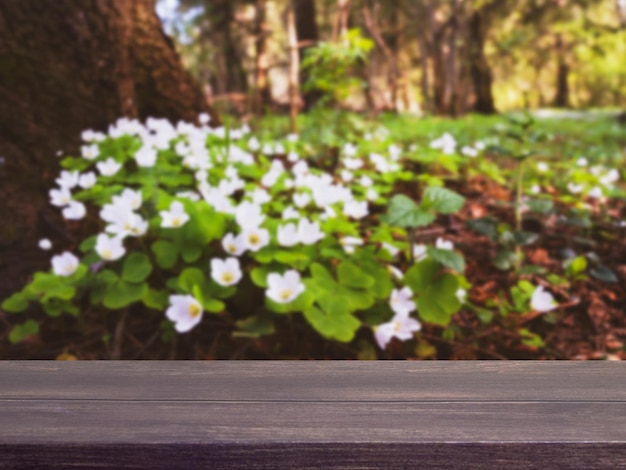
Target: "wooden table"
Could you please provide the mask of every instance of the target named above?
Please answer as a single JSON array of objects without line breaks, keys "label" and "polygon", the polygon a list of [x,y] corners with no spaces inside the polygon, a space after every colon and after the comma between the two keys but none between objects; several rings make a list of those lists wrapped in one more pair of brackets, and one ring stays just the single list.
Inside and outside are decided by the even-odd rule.
[{"label": "wooden table", "polygon": [[626,468],[626,367],[616,362],[164,362],[31,362],[0,362],[0,468],[236,468],[394,468],[461,469]]}]

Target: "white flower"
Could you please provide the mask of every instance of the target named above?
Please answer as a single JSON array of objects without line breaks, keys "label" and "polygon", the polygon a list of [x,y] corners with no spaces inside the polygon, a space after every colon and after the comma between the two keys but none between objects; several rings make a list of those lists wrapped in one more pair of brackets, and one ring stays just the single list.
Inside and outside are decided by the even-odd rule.
[{"label": "white flower", "polygon": [[78,258],[71,253],[66,251],[60,255],[54,256],[51,261],[54,274],[61,276],[71,276],[76,270],[78,268],[79,262]]},{"label": "white flower", "polygon": [[162,219],[161,227],[166,228],[174,228],[183,226],[189,219],[189,217],[184,210],[184,207],[182,203],[178,201],[173,201],[170,206],[169,211],[164,211],[158,212]]},{"label": "white flower", "polygon": [[359,184],[364,187],[370,187],[373,185],[373,181],[370,177],[363,175],[359,180]]},{"label": "white flower", "polygon": [[446,250],[453,250],[454,246],[453,242],[444,239],[439,237],[438,239],[437,237],[436,243],[435,245],[437,249]]},{"label": "white flower", "polygon": [[257,204],[248,201],[244,201],[235,209],[235,218],[240,227],[245,230],[259,227],[266,217],[263,215],[261,206]]},{"label": "white flower", "polygon": [[347,216],[356,219],[361,219],[369,214],[367,201],[358,202],[353,200],[348,202],[344,204],[343,213]]},{"label": "white flower", "polygon": [[458,288],[455,294],[460,303],[464,303],[466,299],[467,295],[467,291],[464,289],[460,288]]},{"label": "white flower", "polygon": [[533,293],[531,299],[531,308],[539,312],[547,312],[557,307],[557,303],[555,302],[553,297],[550,293],[545,291],[543,286],[538,286]]},{"label": "white flower", "polygon": [[275,152],[271,144],[267,143],[263,145],[262,149],[262,153],[265,155],[272,155],[278,152]]},{"label": "white flower", "polygon": [[295,219],[299,219],[300,215],[298,211],[293,207],[291,206],[287,206],[283,211],[281,217],[285,220]]},{"label": "white flower", "polygon": [[269,232],[265,229],[263,229],[256,227],[245,229],[241,235],[243,242],[245,248],[255,252],[269,244]]},{"label": "white flower", "polygon": [[148,167],[152,167],[155,165],[157,158],[157,153],[155,149],[147,145],[145,145],[136,152],[135,156],[135,160],[138,166],[146,168]]},{"label": "white flower", "polygon": [[81,153],[83,157],[84,158],[88,160],[93,160],[95,159],[100,155],[99,148],[96,144],[91,144],[93,145],[86,145],[81,147]]},{"label": "white flower", "polygon": [[305,290],[305,286],[301,281],[300,274],[294,270],[287,270],[283,276],[277,273],[272,273],[268,274],[267,281],[268,287],[266,291],[267,297],[278,303],[288,303],[294,300]]},{"label": "white flower", "polygon": [[341,178],[344,182],[351,182],[354,177],[353,173],[351,171],[347,170],[342,170],[340,174]]},{"label": "white flower", "polygon": [[103,162],[98,162],[96,165],[102,176],[112,176],[116,174],[122,167],[122,165],[116,161],[111,157]]},{"label": "white flower", "polygon": [[196,193],[192,191],[182,191],[177,193],[176,194],[177,197],[183,198],[196,202],[200,200],[200,196]]},{"label": "white flower", "polygon": [[390,296],[389,302],[391,307],[395,314],[407,315],[416,308],[416,304],[412,299],[413,293],[409,287],[405,287],[400,290],[396,289],[393,290]]},{"label": "white flower", "polygon": [[434,149],[441,149],[443,154],[451,154],[455,152],[456,147],[457,143],[452,135],[448,133],[444,133],[444,135],[439,138],[431,142],[430,147]]},{"label": "white flower", "polygon": [[200,115],[199,113],[198,119],[201,124],[205,125],[209,123],[211,119],[211,116],[207,113],[201,113]]},{"label": "white flower", "polygon": [[364,164],[362,159],[356,158],[348,158],[343,161],[344,166],[349,170],[355,170],[361,168]]},{"label": "white flower", "polygon": [[309,204],[311,200],[311,196],[309,194],[305,193],[298,193],[293,195],[293,201],[295,205],[299,208],[303,208]]},{"label": "white flower", "polygon": [[61,171],[60,175],[55,181],[61,188],[65,188],[70,189],[74,187],[78,184],[79,180],[79,173],[76,171],[71,172],[63,170],[65,171]]},{"label": "white flower", "polygon": [[576,162],[577,165],[581,167],[586,167],[588,164],[588,160],[584,157],[580,157]]},{"label": "white flower", "polygon": [[549,166],[544,162],[538,162],[537,165],[537,170],[542,173],[546,172],[549,170]]},{"label": "white flower", "polygon": [[478,151],[474,148],[467,146],[465,146],[461,148],[461,153],[465,156],[467,156],[471,158],[476,158],[474,157],[478,156]]},{"label": "white flower", "polygon": [[79,176],[78,185],[84,189],[88,189],[94,186],[95,185],[97,180],[96,175],[94,172],[88,172]]},{"label": "white flower", "polygon": [[240,268],[239,259],[231,257],[224,260],[217,258],[213,258],[211,261],[211,278],[217,283],[223,286],[231,286],[238,283],[242,276],[242,272]]},{"label": "white flower", "polygon": [[255,151],[256,151],[260,148],[260,144],[258,139],[257,138],[253,136],[248,141],[248,149],[254,152]]},{"label": "white flower", "polygon": [[38,244],[39,248],[46,251],[51,249],[52,248],[52,244],[50,240],[46,238],[42,239],[41,239]]},{"label": "white flower", "polygon": [[86,213],[86,209],[84,204],[76,201],[72,201],[62,210],[62,214],[65,219],[72,220],[79,220],[83,218]]},{"label": "white flower", "polygon": [[379,195],[377,191],[375,189],[371,188],[370,188],[367,190],[366,197],[368,200],[368,201],[372,201],[376,199],[378,199]]},{"label": "white flower", "polygon": [[390,322],[384,323],[374,328],[376,341],[381,349],[385,349],[390,340],[394,337],[398,338],[400,340],[408,340],[413,337],[413,333],[421,329],[421,324],[416,320],[407,316],[409,315],[396,314]]},{"label": "white flower", "polygon": [[343,148],[343,153],[348,157],[353,157],[357,152],[357,148],[354,144],[348,143],[346,143]]},{"label": "white flower", "polygon": [[582,184],[577,184],[570,182],[567,186],[568,190],[573,194],[577,194],[582,192],[584,189],[586,187]]},{"label": "white flower", "polygon": [[402,271],[398,268],[392,265],[388,265],[387,268],[390,274],[391,274],[399,280],[403,280],[404,279],[404,275]]},{"label": "white flower", "polygon": [[595,186],[589,191],[588,196],[589,197],[595,199],[599,199],[603,197],[603,192],[601,188],[597,186]]},{"label": "white flower", "polygon": [[348,236],[347,237],[343,237],[339,239],[339,241],[343,248],[345,252],[349,254],[354,254],[356,246],[362,246],[365,242],[360,238]]},{"label": "white flower", "polygon": [[413,257],[415,261],[420,261],[426,258],[427,256],[427,249],[426,245],[422,244],[415,244],[413,247]]},{"label": "white flower", "polygon": [[529,190],[531,194],[539,194],[541,191],[541,186],[536,184],[530,187]]},{"label": "white flower", "polygon": [[290,142],[294,142],[298,141],[299,137],[299,135],[295,133],[291,133],[287,135],[287,140]]},{"label": "white flower", "polygon": [[305,218],[299,220],[297,231],[298,237],[300,242],[306,245],[312,245],[325,238],[325,234],[320,228],[319,222],[312,222]]},{"label": "white flower", "polygon": [[122,239],[119,237],[110,237],[106,234],[102,233],[97,236],[95,250],[102,259],[106,261],[113,261],[122,257],[126,251],[123,245]]},{"label": "white flower", "polygon": [[398,248],[391,244],[384,242],[382,244],[382,248],[389,252],[390,255],[394,257],[397,255],[400,250]]},{"label": "white flower", "polygon": [[272,199],[267,191],[261,188],[256,188],[253,192],[251,196],[254,204],[258,205],[262,205],[267,203],[271,201]]},{"label": "white flower", "polygon": [[66,188],[61,188],[59,189],[53,189],[49,191],[50,200],[51,204],[60,207],[66,206],[72,202],[71,195],[70,191]]},{"label": "white flower", "polygon": [[245,252],[246,248],[242,235],[235,237],[233,233],[228,233],[223,237],[222,242],[222,246],[226,252],[230,254],[235,256],[239,256]]},{"label": "white flower", "polygon": [[119,196],[113,196],[112,200],[113,204],[119,206],[128,208],[132,210],[136,210],[140,208],[143,201],[142,194],[141,190],[134,191],[129,188],[125,188]]},{"label": "white flower", "polygon": [[178,333],[184,333],[189,331],[201,321],[203,313],[203,309],[199,302],[191,295],[173,295],[169,297],[170,307],[167,309],[166,314],[167,318],[175,323],[174,327]]},{"label": "white flower", "polygon": [[295,224],[290,223],[286,225],[278,227],[277,237],[278,239],[279,245],[289,247],[294,245],[298,243],[299,241],[298,233]]},{"label": "white flower", "polygon": [[122,238],[127,235],[129,235],[137,237],[142,236],[147,232],[148,226],[148,222],[139,215],[125,207],[121,207],[111,215],[110,224],[106,227],[106,231],[117,235]]}]

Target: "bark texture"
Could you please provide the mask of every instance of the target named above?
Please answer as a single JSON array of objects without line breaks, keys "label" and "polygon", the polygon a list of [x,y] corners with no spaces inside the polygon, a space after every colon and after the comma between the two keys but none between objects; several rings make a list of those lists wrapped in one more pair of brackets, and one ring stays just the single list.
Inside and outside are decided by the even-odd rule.
[{"label": "bark texture", "polygon": [[120,116],[143,118],[151,116],[194,121],[198,113],[209,109],[201,91],[184,69],[156,14],[154,0],[1,0],[0,5],[0,154],[3,158],[0,171],[0,218],[3,222],[0,232],[0,278],[7,281],[0,284],[0,299],[21,286],[33,267],[41,267],[42,255],[36,252],[36,240],[43,234],[66,244],[72,238],[65,233],[65,225],[50,223],[47,212],[47,190],[58,171],[57,150],[72,155],[78,151],[80,132],[88,128],[103,130]]}]

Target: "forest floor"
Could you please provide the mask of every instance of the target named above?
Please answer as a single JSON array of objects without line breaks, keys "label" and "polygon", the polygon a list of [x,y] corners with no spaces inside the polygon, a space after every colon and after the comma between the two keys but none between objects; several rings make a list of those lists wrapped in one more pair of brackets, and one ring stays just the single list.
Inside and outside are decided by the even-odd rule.
[{"label": "forest floor", "polygon": [[[154,328],[162,314],[130,315],[122,320],[114,315],[92,319],[91,327],[84,328],[89,319],[68,317],[62,320],[35,313],[41,323],[40,334],[11,345],[6,334],[0,332],[0,359],[113,359],[361,359],[378,358],[442,359],[626,359],[626,228],[618,223],[626,219],[626,200],[621,181],[608,199],[584,199],[586,219],[584,226],[562,223],[564,214],[570,214],[573,202],[559,197],[564,189],[544,178],[539,180],[554,203],[554,210],[541,215],[531,214],[524,218],[524,230],[537,235],[534,242],[522,247],[526,264],[533,268],[520,277],[547,286],[559,304],[558,310],[548,315],[510,313],[510,291],[520,279],[519,273],[494,266],[499,246],[493,239],[475,230],[468,221],[488,217],[494,218],[500,226],[515,225],[514,212],[509,205],[515,198],[515,188],[510,184],[476,172],[465,172],[461,169],[447,186],[467,198],[463,210],[451,216],[441,216],[420,235],[419,242],[432,242],[440,236],[452,241],[466,259],[466,278],[472,286],[468,291],[469,306],[454,316],[448,329],[453,335],[442,334],[442,327],[425,324],[417,336],[417,346],[393,341],[382,355],[366,345],[368,332],[360,332],[351,344],[338,344],[306,336],[306,341],[301,340],[297,330],[302,326],[286,321],[278,323],[277,332],[270,336],[256,339],[232,338],[222,332],[196,332],[165,342]],[[37,198],[16,201],[10,192],[15,189],[6,184],[0,191],[0,199],[9,203],[3,209],[8,214],[35,214],[29,223],[36,229],[26,233],[5,235],[5,239],[0,238],[0,265],[3,281],[0,292],[2,298],[24,285],[35,269],[47,269],[50,255],[36,247],[42,236],[54,237],[58,222],[43,221]],[[591,159],[613,154],[611,164],[621,172],[626,150],[626,129],[608,120],[591,125],[582,136],[583,124],[562,120],[565,124],[549,124],[552,139],[559,145],[560,155],[552,154],[551,161],[574,161],[584,155]],[[415,122],[390,118],[384,122],[400,143],[425,142],[449,131],[466,136],[469,143],[488,136],[495,121],[432,121],[422,127],[419,138],[414,137]],[[613,275],[591,275],[591,269],[569,276],[563,264],[573,254],[585,256]],[[10,328],[10,314],[0,311],[0,331]],[[61,228],[55,236],[65,236]],[[555,275],[548,281],[547,272]]]}]

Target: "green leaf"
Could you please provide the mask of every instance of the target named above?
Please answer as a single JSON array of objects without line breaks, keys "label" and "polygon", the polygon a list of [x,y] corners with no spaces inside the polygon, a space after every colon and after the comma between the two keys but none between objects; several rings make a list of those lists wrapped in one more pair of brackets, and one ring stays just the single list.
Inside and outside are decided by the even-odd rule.
[{"label": "green leaf", "polygon": [[192,263],[198,260],[202,253],[202,246],[188,242],[188,243],[183,242],[182,246],[180,248],[181,255],[183,259],[186,263]]},{"label": "green leaf", "polygon": [[105,307],[114,310],[121,309],[141,300],[148,288],[145,283],[139,284],[129,283],[125,281],[119,281],[107,290],[102,300]]},{"label": "green leaf", "polygon": [[421,209],[413,200],[402,194],[399,194],[394,196],[390,202],[387,215],[382,219],[391,225],[407,228],[415,228],[430,225],[435,219],[434,215]]},{"label": "green leaf", "polygon": [[530,200],[525,203],[530,210],[534,212],[537,212],[542,214],[546,214],[550,212],[554,208],[554,204],[552,200],[546,199],[536,199],[534,200]]},{"label": "green leaf", "polygon": [[588,263],[586,258],[583,256],[579,256],[575,258],[566,261],[566,270],[567,274],[571,276],[575,276],[585,271],[587,268]]},{"label": "green leaf", "polygon": [[266,315],[255,315],[236,322],[236,326],[240,331],[233,332],[232,336],[236,338],[238,337],[251,338],[258,338],[275,333],[275,327],[273,319]]},{"label": "green leaf", "polygon": [[135,252],[129,255],[125,260],[123,265],[121,278],[126,281],[136,283],[142,282],[149,276],[152,271],[152,265],[148,256],[143,253]]},{"label": "green leaf", "polygon": [[451,214],[456,212],[462,208],[465,202],[465,198],[450,190],[442,187],[432,186],[424,190],[421,206],[424,210],[433,210],[439,213],[446,214]]},{"label": "green leaf", "polygon": [[158,240],[152,244],[151,249],[155,256],[158,266],[163,269],[171,269],[175,265],[177,260],[178,252],[177,248],[175,244],[171,242],[163,240]]},{"label": "green leaf", "polygon": [[201,304],[206,311],[213,313],[219,313],[225,310],[225,303],[217,299],[211,298],[205,299],[207,298],[202,298]]},{"label": "green leaf", "polygon": [[458,288],[458,279],[450,273],[446,273],[436,279],[424,290],[419,293],[416,303],[420,318],[427,322],[430,322],[438,325],[445,326],[450,322],[451,316],[461,308],[461,304],[456,295]]},{"label": "green leaf", "polygon": [[14,294],[8,298],[2,303],[0,307],[3,311],[14,313],[21,312],[27,309],[29,304],[28,296],[21,292],[19,292]]},{"label": "green leaf", "polygon": [[591,269],[590,272],[591,276],[598,280],[605,282],[612,283],[617,283],[619,280],[616,275],[611,269],[606,266],[602,265],[598,265]]},{"label": "green leaf", "polygon": [[37,334],[39,331],[39,324],[35,320],[29,319],[25,323],[18,325],[14,326],[9,336],[9,341],[13,344],[17,343],[30,336]]},{"label": "green leaf", "polygon": [[360,328],[360,323],[355,317],[350,314],[345,312],[332,314],[313,306],[304,311],[304,315],[308,322],[325,338],[347,343],[353,340],[356,332]]},{"label": "green leaf", "polygon": [[365,289],[374,286],[375,279],[368,275],[361,269],[352,263],[344,260],[338,267],[337,270],[339,284],[348,287]]},{"label": "green leaf", "polygon": [[496,239],[498,235],[498,222],[495,218],[490,216],[480,218],[468,220],[466,223],[468,227],[477,232],[481,234],[486,236],[492,240]]},{"label": "green leaf", "polygon": [[141,299],[145,306],[152,309],[161,311],[165,310],[168,305],[169,301],[169,297],[168,292],[164,290],[147,289]]},{"label": "green leaf", "polygon": [[410,287],[415,294],[425,291],[435,278],[440,271],[440,266],[438,262],[427,258],[427,259],[421,261],[412,266],[406,273],[404,279],[406,285]]},{"label": "green leaf", "polygon": [[539,238],[539,234],[533,232],[523,231],[514,231],[513,234],[514,244],[521,246],[529,245],[535,242]]},{"label": "green leaf", "polygon": [[186,268],[180,275],[178,279],[178,284],[180,288],[185,292],[191,294],[195,285],[201,287],[205,284],[205,277],[203,273],[200,269],[196,268]]},{"label": "green leaf", "polygon": [[465,269],[465,261],[463,256],[451,250],[439,249],[429,246],[428,245],[427,250],[428,256],[442,264],[446,267],[458,272],[463,273]]}]

